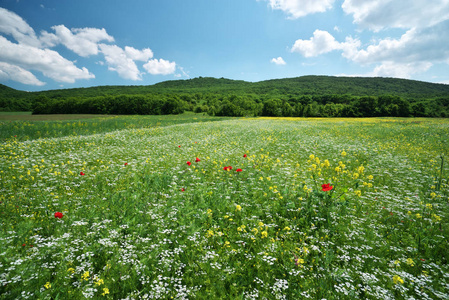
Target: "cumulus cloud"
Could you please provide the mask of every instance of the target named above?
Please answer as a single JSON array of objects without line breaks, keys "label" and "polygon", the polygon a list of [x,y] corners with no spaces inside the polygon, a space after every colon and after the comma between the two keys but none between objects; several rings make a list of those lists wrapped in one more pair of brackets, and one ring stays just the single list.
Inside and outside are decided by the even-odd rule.
[{"label": "cumulus cloud", "polygon": [[0,80],[10,80],[19,82],[25,84],[30,85],[41,86],[45,85],[45,83],[36,78],[32,73],[18,66],[6,63],[7,62],[0,62]]},{"label": "cumulus cloud", "polygon": [[277,57],[279,58],[275,58],[271,59],[271,62],[277,65],[286,65],[286,63],[282,57]]},{"label": "cumulus cloud", "polygon": [[109,70],[118,72],[119,76],[125,79],[136,80],[141,80],[141,74],[137,66],[133,60],[129,57],[123,49],[115,45],[100,44],[99,46],[101,51],[104,55]]},{"label": "cumulus cloud", "polygon": [[348,37],[345,42],[338,42],[329,32],[320,30],[315,30],[312,37],[308,40],[304,40],[300,39],[296,40],[291,50],[293,52],[297,52],[301,54],[305,57],[313,57],[322,54],[330,52],[334,50],[342,50],[348,56],[355,51],[360,44],[360,41]]},{"label": "cumulus cloud", "polygon": [[125,52],[127,56],[128,57],[135,61],[146,61],[151,58],[153,57],[153,53],[151,49],[147,48],[146,48],[142,50],[138,50],[132,47],[126,46],[125,47]]},{"label": "cumulus cloud", "polygon": [[69,49],[80,56],[85,57],[98,54],[98,42],[103,41],[113,42],[114,38],[108,34],[104,28],[100,29],[94,28],[75,28],[70,30],[63,25],[58,25],[51,28],[56,32],[54,33],[42,32],[42,37],[41,41],[46,45],[50,46],[54,46],[58,44],[62,44]]},{"label": "cumulus cloud", "polygon": [[408,29],[401,37],[396,39],[390,38],[384,38],[362,49],[360,41],[347,37],[345,42],[338,42],[332,35],[325,31],[316,30],[313,35],[309,40],[297,40],[292,48],[292,52],[296,52],[300,53],[305,57],[312,57],[332,51],[337,50],[342,51],[342,56],[353,62],[366,66],[374,65],[374,70],[367,75],[372,76],[379,76],[409,78],[414,74],[427,71],[434,63],[449,63],[449,49],[445,46],[449,44],[449,19],[430,27]]},{"label": "cumulus cloud", "polygon": [[61,56],[58,52],[48,49],[40,49],[29,45],[12,43],[2,36],[0,36],[0,61],[4,62],[10,65],[14,65],[26,70],[35,70],[40,72],[45,76],[59,82],[73,83],[78,79],[88,79],[96,77],[85,68],[79,68],[74,65],[74,63]]},{"label": "cumulus cloud", "polygon": [[176,64],[175,62],[171,62],[163,59],[154,59],[150,60],[145,64],[143,66],[147,72],[153,75],[165,75],[172,74],[175,72],[176,68]]},{"label": "cumulus cloud", "polygon": [[332,5],[335,0],[268,0],[271,7],[273,9],[281,10],[287,13],[290,17],[295,19],[306,16],[306,15],[320,12],[324,12],[332,7]]},{"label": "cumulus cloud", "polygon": [[40,42],[35,33],[32,27],[29,26],[21,17],[14,13],[6,9],[0,7],[0,32],[5,34],[10,35],[17,41],[22,44],[35,46],[38,47],[40,46]]},{"label": "cumulus cloud", "polygon": [[363,1],[361,0],[345,0],[342,5],[344,12],[353,16],[354,22],[363,28],[378,31],[385,28],[412,28],[433,26],[449,18],[449,1],[445,0],[424,0],[402,1],[380,0]]}]

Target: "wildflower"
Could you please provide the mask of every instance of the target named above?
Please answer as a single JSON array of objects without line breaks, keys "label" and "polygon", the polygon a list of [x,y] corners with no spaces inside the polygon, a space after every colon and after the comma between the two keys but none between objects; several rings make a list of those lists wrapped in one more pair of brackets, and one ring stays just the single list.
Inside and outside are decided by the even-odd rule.
[{"label": "wildflower", "polygon": [[296,258],[295,261],[295,265],[298,266],[300,264],[304,264],[305,260],[304,262],[304,259],[300,258]]},{"label": "wildflower", "polygon": [[72,273],[72,275],[75,271],[75,269],[74,268],[70,268],[66,271]]},{"label": "wildflower", "polygon": [[330,185],[330,183],[326,184],[324,184],[320,187],[322,187],[322,191],[327,192],[325,191],[329,191],[333,189],[333,186]]},{"label": "wildflower", "polygon": [[82,280],[86,280],[87,281],[90,275],[89,271],[85,271],[82,276]]},{"label": "wildflower", "polygon": [[180,190],[183,192],[186,190],[183,188]]},{"label": "wildflower", "polygon": [[178,147],[179,148],[181,148],[180,144]]},{"label": "wildflower", "polygon": [[104,283],[103,279],[98,279],[95,281],[95,285],[99,286],[103,284],[104,284]]},{"label": "wildflower", "polygon": [[57,218],[61,219],[63,216],[64,215],[60,212],[55,212],[54,217]]},{"label": "wildflower", "polygon": [[288,230],[291,230],[291,228],[287,226],[282,230],[290,231]]},{"label": "wildflower", "polygon": [[242,170],[243,169],[239,168],[235,171],[238,172],[242,172]]},{"label": "wildflower", "polygon": [[104,295],[109,294],[109,289],[107,288],[103,288],[103,291],[102,296],[106,296]]},{"label": "wildflower", "polygon": [[431,198],[435,198],[436,194],[437,193],[433,192],[430,194]]},{"label": "wildflower", "polygon": [[206,235],[207,238],[214,236],[214,234],[213,230],[207,230]]},{"label": "wildflower", "polygon": [[191,162],[189,161],[187,161],[187,165],[190,166],[191,166]]},{"label": "wildflower", "polygon": [[361,197],[361,191],[359,190],[354,191],[354,193],[359,197]]},{"label": "wildflower", "polygon": [[228,167],[224,167],[223,170],[228,171],[232,170],[232,166],[226,166]]},{"label": "wildflower", "polygon": [[312,153],[309,157],[310,161],[311,160],[315,159],[315,157]]},{"label": "wildflower", "polygon": [[200,162],[201,161],[197,156],[195,162]]},{"label": "wildflower", "polygon": [[129,163],[124,163],[124,166],[127,166],[128,164]]},{"label": "wildflower", "polygon": [[373,176],[372,175],[368,175],[370,176],[367,176],[368,181],[369,180],[373,180]]},{"label": "wildflower", "polygon": [[406,261],[407,265],[408,265],[413,267],[414,265],[414,261],[410,258],[409,257]]},{"label": "wildflower", "polygon": [[247,154],[244,154],[243,157],[246,158],[247,156]]},{"label": "wildflower", "polygon": [[423,217],[418,213],[415,215],[417,219],[419,219]]},{"label": "wildflower", "polygon": [[43,286],[47,289],[50,289],[51,287],[51,286],[50,282],[48,282]]},{"label": "wildflower", "polygon": [[394,275],[393,278],[394,285],[395,284],[399,283],[403,284],[404,282],[398,275]]},{"label": "wildflower", "polygon": [[236,211],[240,211],[242,208],[240,205],[236,205]]},{"label": "wildflower", "polygon": [[346,156],[347,154],[344,150],[341,152],[341,156]]},{"label": "wildflower", "polygon": [[85,174],[85,173],[81,171],[80,174],[82,176],[86,175]]},{"label": "wildflower", "polygon": [[25,247],[26,245],[26,243],[22,244],[22,247]]},{"label": "wildflower", "polygon": [[254,235],[257,235],[258,231],[258,229],[256,228],[254,228],[250,231],[254,232]]},{"label": "wildflower", "polygon": [[261,237],[264,238],[266,238],[268,234],[267,231],[262,231],[261,233]]}]

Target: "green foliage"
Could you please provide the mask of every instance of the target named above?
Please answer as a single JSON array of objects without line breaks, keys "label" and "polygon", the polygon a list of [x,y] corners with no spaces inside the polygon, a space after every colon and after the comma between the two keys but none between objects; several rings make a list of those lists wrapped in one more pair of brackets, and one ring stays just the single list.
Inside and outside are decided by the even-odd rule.
[{"label": "green foliage", "polygon": [[178,114],[186,111],[206,112],[211,115],[228,116],[262,116],[331,117],[372,117],[381,116],[404,117],[449,117],[449,89],[448,85],[393,78],[368,78],[317,76],[302,76],[304,77],[270,80],[253,83],[243,81],[202,77],[186,80],[176,80],[163,82],[149,86],[106,86],[26,93],[0,85],[0,111],[28,111],[32,109],[35,114],[73,113],[132,114]]}]

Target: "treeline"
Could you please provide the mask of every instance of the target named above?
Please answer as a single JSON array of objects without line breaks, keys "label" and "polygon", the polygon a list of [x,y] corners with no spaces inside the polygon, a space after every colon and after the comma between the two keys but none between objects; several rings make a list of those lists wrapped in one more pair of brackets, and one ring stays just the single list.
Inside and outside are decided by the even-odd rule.
[{"label": "treeline", "polygon": [[146,115],[179,114],[188,111],[218,116],[233,116],[237,117],[250,116],[299,117],[449,117],[449,96],[430,100],[424,100],[412,103],[398,96],[389,95],[375,96],[365,96],[359,97],[348,95],[289,95],[278,97],[267,95],[248,94],[240,95],[227,95],[194,93],[196,94],[160,94],[104,96],[85,98],[49,98],[45,96],[39,96],[32,105],[33,114],[142,114]]},{"label": "treeline", "polygon": [[107,114],[130,115],[136,114],[147,115],[180,114],[187,110],[194,110],[194,104],[181,98],[176,95],[163,96],[147,95],[121,95],[117,96],[100,96],[88,98],[77,98],[73,97],[64,99],[54,99],[44,96],[40,96],[35,100],[32,110],[33,114]]}]

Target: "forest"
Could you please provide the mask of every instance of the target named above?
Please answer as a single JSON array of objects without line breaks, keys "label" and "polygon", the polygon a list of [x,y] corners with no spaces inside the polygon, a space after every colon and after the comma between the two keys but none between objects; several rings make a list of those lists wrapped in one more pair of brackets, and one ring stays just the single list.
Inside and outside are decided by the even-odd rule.
[{"label": "forest", "polygon": [[31,111],[35,114],[136,114],[149,115],[178,114],[188,111],[218,116],[334,117],[449,117],[449,85],[394,78],[343,77],[321,76],[303,76],[295,78],[277,79],[258,82],[249,82],[219,78],[201,77],[185,80],[173,80],[147,86],[104,86],[31,92],[19,91],[0,84],[0,111]]}]

